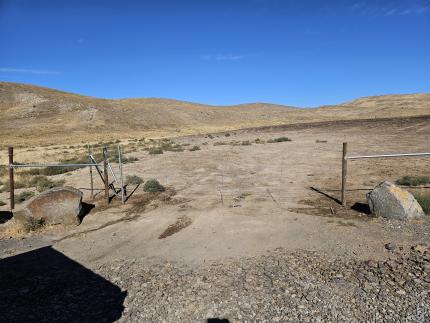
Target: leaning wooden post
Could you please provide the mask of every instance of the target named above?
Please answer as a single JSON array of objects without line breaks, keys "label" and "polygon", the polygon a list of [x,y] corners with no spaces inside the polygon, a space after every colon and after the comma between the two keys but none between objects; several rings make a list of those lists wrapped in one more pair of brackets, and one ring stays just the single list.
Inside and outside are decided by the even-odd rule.
[{"label": "leaning wooden post", "polygon": [[347,142],[343,143],[342,165],[342,181],[341,198],[342,206],[346,206],[346,191],[347,173]]},{"label": "leaning wooden post", "polygon": [[[90,181],[91,199],[95,198],[94,197],[94,193],[93,180],[93,168],[94,167],[90,166]],[[94,163],[93,162],[90,156],[92,155],[91,148],[90,144],[88,144],[88,149],[89,159],[90,163]]]},{"label": "leaning wooden post", "polygon": [[15,205],[14,196],[14,169],[12,166],[14,161],[13,154],[13,147],[8,147],[9,165],[9,181],[10,201],[10,210],[13,211]]},{"label": "leaning wooden post", "polygon": [[103,163],[104,167],[104,182],[105,196],[107,204],[109,204],[109,190],[108,175],[107,160],[106,147],[104,150],[104,159]]},{"label": "leaning wooden post", "polygon": [[124,184],[123,174],[122,165],[122,158],[121,147],[118,143],[118,157],[120,176],[121,194],[121,199],[123,204],[125,203],[125,199]]}]

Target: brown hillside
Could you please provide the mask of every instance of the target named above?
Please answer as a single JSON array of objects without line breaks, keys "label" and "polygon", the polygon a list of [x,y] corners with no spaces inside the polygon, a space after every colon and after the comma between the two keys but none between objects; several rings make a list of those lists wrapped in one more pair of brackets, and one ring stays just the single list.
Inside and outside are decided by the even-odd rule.
[{"label": "brown hillside", "polygon": [[51,143],[106,140],[116,138],[171,136],[198,133],[203,133],[280,124],[303,123],[338,120],[402,117],[411,116],[430,115],[430,94],[393,95],[363,98],[335,106],[327,106],[314,109],[301,109],[278,105],[262,103],[247,104],[232,106],[212,106],[174,100],[152,98],[111,100],[89,97],[36,86],[4,82],[0,82],[0,133],[3,145],[22,143]]}]

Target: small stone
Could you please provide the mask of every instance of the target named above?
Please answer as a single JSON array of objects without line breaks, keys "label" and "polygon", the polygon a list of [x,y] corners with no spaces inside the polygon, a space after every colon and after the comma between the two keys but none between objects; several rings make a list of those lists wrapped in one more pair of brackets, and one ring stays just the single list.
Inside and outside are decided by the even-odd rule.
[{"label": "small stone", "polygon": [[386,244],[385,245],[385,249],[390,250],[388,251],[392,251],[396,249],[398,247],[393,243],[388,243]]}]

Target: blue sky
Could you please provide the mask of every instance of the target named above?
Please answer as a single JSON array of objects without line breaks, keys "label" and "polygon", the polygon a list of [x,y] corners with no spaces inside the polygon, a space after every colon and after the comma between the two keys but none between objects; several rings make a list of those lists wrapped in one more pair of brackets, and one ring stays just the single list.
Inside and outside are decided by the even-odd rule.
[{"label": "blue sky", "polygon": [[35,84],[93,96],[112,98],[135,97],[164,97],[211,104],[233,104],[249,102],[267,102],[298,106],[314,106],[338,103],[363,96],[384,94],[430,92],[430,0],[317,1],[261,0],[224,0],[86,1],[0,0],[0,80]]}]

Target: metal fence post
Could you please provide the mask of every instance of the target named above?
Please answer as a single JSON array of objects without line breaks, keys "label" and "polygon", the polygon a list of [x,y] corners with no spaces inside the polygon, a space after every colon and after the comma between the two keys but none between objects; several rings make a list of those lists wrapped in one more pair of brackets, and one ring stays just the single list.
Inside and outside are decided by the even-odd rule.
[{"label": "metal fence post", "polygon": [[[93,180],[93,170],[91,165],[90,168],[90,189],[91,199],[95,198],[94,197],[94,193]],[[93,162],[90,156],[92,155],[91,148],[90,144],[88,144],[88,148],[89,160],[91,164]]]},{"label": "metal fence post", "polygon": [[341,198],[342,206],[346,206],[346,192],[347,172],[347,145],[348,145],[345,141],[343,144],[342,163],[342,179]]},{"label": "metal fence post", "polygon": [[14,161],[13,154],[13,147],[8,147],[9,167],[9,181],[10,201],[10,210],[13,211],[15,205],[14,194],[14,170],[12,166]]},{"label": "metal fence post", "polygon": [[123,174],[122,165],[122,156],[121,147],[118,143],[118,157],[120,176],[121,194],[121,199],[123,204],[125,203],[125,199],[124,184]]},{"label": "metal fence post", "polygon": [[104,148],[104,155],[105,157],[103,162],[104,170],[104,182],[105,196],[107,204],[109,204],[109,191],[108,174],[107,159],[106,148]]}]

